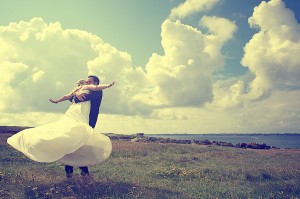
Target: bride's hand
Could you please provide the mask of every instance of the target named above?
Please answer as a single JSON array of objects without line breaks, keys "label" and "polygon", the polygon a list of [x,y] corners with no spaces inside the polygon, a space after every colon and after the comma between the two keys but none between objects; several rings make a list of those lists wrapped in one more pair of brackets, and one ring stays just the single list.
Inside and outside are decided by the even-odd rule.
[{"label": "bride's hand", "polygon": [[52,99],[49,99],[50,102],[57,104],[58,102]]},{"label": "bride's hand", "polygon": [[108,85],[108,88],[114,85],[115,83],[116,82],[112,82],[112,83]]}]

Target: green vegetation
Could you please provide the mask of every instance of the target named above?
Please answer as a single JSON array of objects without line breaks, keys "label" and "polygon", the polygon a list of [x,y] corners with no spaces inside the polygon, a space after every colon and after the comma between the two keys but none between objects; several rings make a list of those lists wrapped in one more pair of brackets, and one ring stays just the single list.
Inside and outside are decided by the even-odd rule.
[{"label": "green vegetation", "polygon": [[78,168],[71,180],[65,178],[63,165],[56,163],[37,163],[29,159],[6,144],[6,139],[10,134],[0,134],[0,150],[1,156],[0,167],[0,198],[124,198],[300,198],[300,150],[275,149],[269,150],[263,150],[241,149],[229,147],[213,146],[152,143],[144,143],[125,141],[113,141],[113,152],[111,157],[101,164],[89,168],[93,180],[80,177]]}]

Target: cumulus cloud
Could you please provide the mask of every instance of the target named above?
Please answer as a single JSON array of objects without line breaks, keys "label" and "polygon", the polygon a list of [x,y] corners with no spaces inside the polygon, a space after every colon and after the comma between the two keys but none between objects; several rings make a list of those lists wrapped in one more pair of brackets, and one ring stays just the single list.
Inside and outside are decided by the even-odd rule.
[{"label": "cumulus cloud", "polygon": [[214,86],[214,100],[213,104],[219,107],[229,108],[246,103],[253,100],[266,99],[270,94],[276,90],[289,89],[294,89],[296,88],[295,92],[300,92],[297,90],[300,86],[300,62],[297,56],[300,52],[300,28],[292,11],[285,7],[285,4],[280,0],[272,0],[268,2],[263,1],[260,5],[254,8],[253,14],[248,20],[250,27],[258,29],[258,31],[244,47],[244,54],[240,64],[249,69],[249,74],[239,78],[234,78],[230,85],[228,80],[216,82]]},{"label": "cumulus cloud", "polygon": [[[92,60],[88,61],[87,65],[90,73],[95,74],[99,74],[100,77],[103,77],[101,81],[107,82],[113,80],[117,82],[115,87],[113,88],[114,92],[109,92],[105,93],[105,97],[112,100],[107,100],[108,104],[104,101],[104,107],[108,107],[110,113],[114,113],[130,115],[135,114],[148,114],[151,112],[151,108],[146,105],[145,101],[148,98],[139,98],[140,94],[147,91],[147,86],[149,83],[147,80],[146,75],[143,69],[139,67],[133,68],[131,64],[131,57],[128,53],[120,52],[116,49],[111,47],[106,47],[99,52],[99,56]],[[97,46],[101,48],[103,47]]]},{"label": "cumulus cloud", "polygon": [[[183,24],[179,21],[174,22],[170,20],[166,20],[162,25],[162,45],[165,52],[163,56],[154,53],[146,66],[147,78],[152,82],[156,89],[156,95],[160,97],[162,104],[166,106],[200,106],[212,99],[212,91],[213,73],[222,68],[224,64],[224,58],[221,52],[221,49],[225,42],[231,38],[235,30],[235,24],[227,19],[214,17],[205,16],[201,21],[203,26],[208,26],[209,34],[204,34],[199,30],[188,25]],[[224,22],[224,26],[217,25],[220,21]]]},{"label": "cumulus cloud", "polygon": [[128,53],[119,51],[114,47],[106,43],[99,37],[84,31],[73,29],[63,29],[59,22],[46,24],[41,18],[34,18],[28,22],[22,21],[18,23],[11,23],[7,26],[0,26],[0,42],[1,46],[0,55],[0,66],[1,70],[0,77],[0,93],[3,97],[0,100],[0,108],[2,112],[51,111],[64,111],[68,107],[68,103],[57,105],[50,104],[47,98],[58,98],[67,93],[74,87],[78,79],[87,78],[88,75],[93,74],[99,76],[102,83],[108,83],[112,81],[117,81],[116,86],[108,91],[104,91],[105,99],[103,102],[108,101],[115,103],[107,103],[101,110],[105,112],[125,114],[142,113],[147,113],[148,109],[141,106],[137,106],[135,101],[131,99],[135,94],[141,92],[139,89],[144,84],[145,78],[145,74],[141,68],[133,68],[131,64],[131,57]]},{"label": "cumulus cloud", "polygon": [[251,27],[255,27],[259,29],[259,32],[254,35],[244,48],[245,53],[241,62],[244,66],[249,68],[252,73],[256,75],[250,86],[251,90],[248,96],[253,99],[261,97],[267,94],[274,89],[286,88],[291,87],[300,87],[300,81],[299,77],[300,73],[300,61],[297,57],[300,52],[300,28],[292,11],[285,7],[285,4],[280,0],[272,0],[268,2],[263,2],[254,9],[254,13],[248,20]]},{"label": "cumulus cloud", "polygon": [[245,88],[244,81],[240,80],[235,81],[234,83],[230,85],[231,86],[226,85],[225,81],[220,80],[213,84],[213,91],[214,99],[212,103],[212,107],[217,108],[231,108],[241,104],[243,99],[242,97],[245,93]]},{"label": "cumulus cloud", "polygon": [[216,40],[220,40],[220,42],[224,42],[233,37],[233,35],[236,31],[237,28],[234,22],[227,20],[229,19],[214,16],[210,17],[209,16],[205,16],[201,18],[200,25],[207,27],[210,32],[213,33]]},{"label": "cumulus cloud", "polygon": [[170,18],[173,19],[182,19],[195,13],[198,12],[209,10],[220,1],[218,0],[186,0],[185,2],[176,7],[171,10]]},{"label": "cumulus cloud", "polygon": [[[1,95],[6,96],[0,100],[6,106],[2,106],[2,110],[7,111],[44,111],[49,110],[49,105],[47,101],[47,97],[58,97],[69,91],[75,84],[76,80],[86,76],[87,72],[81,68],[89,58],[95,56],[95,52],[90,47],[90,43],[79,36],[76,37],[76,33],[67,30],[65,31],[62,30],[59,23],[55,23],[47,25],[41,18],[35,18],[28,22],[10,23],[9,26],[0,26],[0,41],[9,52],[3,51],[0,52],[0,64],[1,72],[0,77]],[[61,86],[57,88],[56,82],[61,81]],[[82,31],[77,35],[86,34]]]},{"label": "cumulus cloud", "polygon": [[[115,87],[104,93],[105,97],[101,111],[109,113],[131,115],[137,114],[148,115],[156,108],[178,106],[200,106],[212,99],[212,89],[213,73],[223,67],[224,61],[221,51],[223,45],[232,35],[235,30],[235,24],[226,19],[206,16],[199,22],[211,32],[207,35],[188,25],[167,20],[162,25],[162,45],[166,54],[160,55],[155,53],[151,56],[145,69],[132,66],[131,56],[127,52],[122,52],[105,42],[97,36],[84,31],[72,29],[64,30],[58,22],[47,24],[40,18],[34,18],[28,22],[11,23],[7,26],[0,27],[0,42],[10,52],[0,51],[0,64],[2,72],[0,76],[1,93],[3,97],[0,101],[0,107],[3,112],[40,111],[64,111],[69,104],[59,105],[53,105],[48,102],[47,98],[57,98],[69,92],[74,86],[76,81],[90,74],[98,75],[102,83],[107,83],[113,80],[117,82]],[[221,22],[226,25],[221,27],[217,26]]]},{"label": "cumulus cloud", "polygon": [[204,16],[199,20],[200,28],[204,28],[205,32],[174,19],[187,17],[194,13],[209,9],[219,1],[196,1],[190,0],[180,5],[171,12],[172,19],[165,20],[161,27],[161,41],[164,54],[153,53],[145,68],[133,67],[130,54],[120,51],[97,36],[84,31],[72,29],[63,29],[60,23],[47,23],[39,18],[34,18],[28,22],[22,21],[4,26],[0,26],[0,96],[1,124],[16,125],[35,126],[55,120],[62,114],[48,112],[64,112],[69,104],[61,105],[51,105],[47,98],[57,98],[66,93],[74,86],[76,81],[90,74],[98,75],[104,84],[115,79],[116,85],[108,91],[104,91],[104,98],[99,119],[102,121],[97,128],[101,128],[101,132],[131,133],[140,132],[150,133],[165,132],[191,132],[195,133],[234,132],[296,132],[300,130],[299,121],[300,113],[299,108],[299,69],[300,63],[298,57],[300,47],[299,40],[299,26],[292,12],[279,0],[263,2],[255,8],[253,14],[249,19],[249,25],[258,31],[245,46],[242,64],[249,69],[249,73],[239,77],[219,79],[214,74],[223,68],[225,61],[222,51],[224,44],[233,37],[237,27],[234,22],[227,19],[213,16]]}]

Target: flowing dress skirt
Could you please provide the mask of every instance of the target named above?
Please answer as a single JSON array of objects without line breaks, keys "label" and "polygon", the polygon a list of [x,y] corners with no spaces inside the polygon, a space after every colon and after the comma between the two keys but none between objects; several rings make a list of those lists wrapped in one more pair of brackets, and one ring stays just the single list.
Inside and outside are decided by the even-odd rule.
[{"label": "flowing dress skirt", "polygon": [[96,131],[88,124],[90,108],[90,102],[81,102],[83,103],[72,104],[63,116],[57,121],[44,125],[33,128],[23,130],[7,139],[8,144],[20,151],[32,160],[40,162],[51,162],[58,161],[64,164],[75,166],[87,166],[97,164],[105,160],[110,156],[112,149],[111,140],[106,136]]}]

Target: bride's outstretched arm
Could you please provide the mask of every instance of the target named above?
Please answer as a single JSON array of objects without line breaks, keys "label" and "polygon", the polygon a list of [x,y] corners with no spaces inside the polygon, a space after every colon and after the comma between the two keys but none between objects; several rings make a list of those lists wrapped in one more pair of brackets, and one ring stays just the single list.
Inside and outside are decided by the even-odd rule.
[{"label": "bride's outstretched arm", "polygon": [[82,88],[86,90],[97,91],[102,90],[108,88],[109,88],[115,84],[115,82],[110,83],[112,84],[97,85],[86,85],[82,87]]},{"label": "bride's outstretched arm", "polygon": [[81,87],[77,87],[73,89],[70,93],[63,96],[57,100],[54,100],[50,98],[49,101],[56,104],[60,102],[65,101],[70,99],[74,93],[74,92],[78,91]]},{"label": "bride's outstretched arm", "polygon": [[71,95],[64,95],[64,96],[58,99],[59,100],[54,100],[50,98],[49,101],[56,104],[57,103],[68,100],[70,99]]}]

